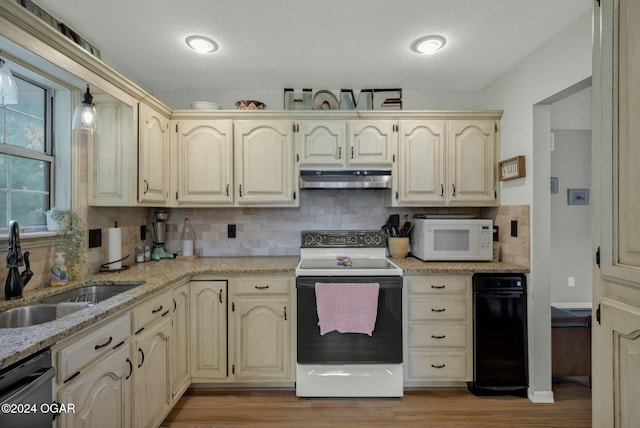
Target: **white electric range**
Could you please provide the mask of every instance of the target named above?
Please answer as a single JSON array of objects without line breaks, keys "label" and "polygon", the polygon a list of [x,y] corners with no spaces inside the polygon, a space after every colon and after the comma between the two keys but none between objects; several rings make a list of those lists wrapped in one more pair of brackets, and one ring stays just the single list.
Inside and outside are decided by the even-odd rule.
[{"label": "white electric range", "polygon": [[[360,230],[356,231],[302,231],[301,258],[296,270],[297,308],[297,358],[296,395],[301,396],[397,397],[403,395],[402,345],[402,269],[386,258],[387,235],[381,230]],[[370,334],[334,331],[321,334],[318,307],[318,286],[328,287],[338,293],[372,285],[377,288],[377,305],[373,302],[375,325]],[[354,312],[362,309],[354,306]],[[353,305],[358,306],[357,298]]]}]

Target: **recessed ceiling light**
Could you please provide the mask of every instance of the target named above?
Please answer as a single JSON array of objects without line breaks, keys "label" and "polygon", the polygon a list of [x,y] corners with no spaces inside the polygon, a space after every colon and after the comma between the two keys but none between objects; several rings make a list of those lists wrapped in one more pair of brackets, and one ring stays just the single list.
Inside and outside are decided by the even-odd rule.
[{"label": "recessed ceiling light", "polygon": [[436,35],[430,35],[418,39],[411,45],[411,49],[417,53],[429,55],[434,53],[442,48],[446,43],[446,41],[444,37]]},{"label": "recessed ceiling light", "polygon": [[206,37],[194,35],[195,36],[190,36],[185,39],[186,44],[192,49],[199,53],[205,54],[215,52],[218,48],[218,44],[212,40]]}]

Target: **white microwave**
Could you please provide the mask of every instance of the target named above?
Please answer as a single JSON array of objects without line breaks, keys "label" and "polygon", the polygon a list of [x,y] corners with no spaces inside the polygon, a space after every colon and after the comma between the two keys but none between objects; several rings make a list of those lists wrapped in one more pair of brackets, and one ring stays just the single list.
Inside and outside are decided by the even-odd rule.
[{"label": "white microwave", "polygon": [[411,244],[412,255],[424,261],[491,261],[493,257],[493,225],[492,220],[476,219],[430,219],[416,218],[412,229]]}]

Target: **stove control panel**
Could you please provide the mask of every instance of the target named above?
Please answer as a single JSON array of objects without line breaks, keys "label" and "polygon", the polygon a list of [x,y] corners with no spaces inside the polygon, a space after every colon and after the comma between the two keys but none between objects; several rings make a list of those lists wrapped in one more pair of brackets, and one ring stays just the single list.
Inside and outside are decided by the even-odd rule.
[{"label": "stove control panel", "polygon": [[387,237],[383,230],[361,230],[357,231],[301,231],[301,248],[375,248],[386,247],[387,243]]}]

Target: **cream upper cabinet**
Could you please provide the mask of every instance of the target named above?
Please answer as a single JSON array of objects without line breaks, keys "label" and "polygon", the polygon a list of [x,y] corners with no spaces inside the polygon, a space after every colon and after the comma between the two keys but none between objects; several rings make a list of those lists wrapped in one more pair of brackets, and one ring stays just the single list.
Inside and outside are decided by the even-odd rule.
[{"label": "cream upper cabinet", "polygon": [[172,129],[175,129],[176,143],[176,169],[174,185],[176,206],[229,206],[233,204],[233,128],[231,120],[181,120],[172,122]]},{"label": "cream upper cabinet", "polygon": [[296,122],[295,126],[297,153],[298,153],[299,165],[301,169],[334,168],[339,169],[345,164],[346,152],[346,122],[343,120],[307,120]]},{"label": "cream upper cabinet", "polygon": [[88,157],[88,203],[92,206],[132,206],[136,204],[136,188],[137,156],[136,131],[138,122],[135,108],[109,95],[96,93],[94,97],[96,108],[96,131],[89,137],[90,141],[87,145]]},{"label": "cream upper cabinet", "polygon": [[294,139],[293,122],[286,120],[239,120],[234,123],[235,179],[235,197],[238,205],[294,207],[299,206],[298,189],[298,183],[295,176],[297,170],[294,157]]},{"label": "cream upper cabinet", "polygon": [[198,280],[191,282],[190,300],[191,304],[190,321],[191,339],[191,375],[194,383],[225,379],[227,375],[227,281],[205,281]]},{"label": "cream upper cabinet", "polygon": [[497,122],[492,120],[406,120],[399,123],[398,151],[399,157],[394,174],[395,179],[390,206],[492,206],[498,204],[496,154],[498,149]]},{"label": "cream upper cabinet", "polygon": [[348,152],[346,161],[347,165],[351,165],[359,167],[374,166],[386,167],[390,168],[393,166],[395,149],[397,138],[397,121],[391,120],[352,120],[347,123]]},{"label": "cream upper cabinet", "polygon": [[169,198],[170,170],[169,163],[170,142],[169,125],[169,119],[141,101],[140,106],[139,133],[139,166],[138,189],[138,201],[145,203],[152,203],[156,205],[167,205]]},{"label": "cream upper cabinet", "polygon": [[496,143],[497,123],[492,120],[453,120],[448,122],[448,187],[445,191],[448,195],[450,205],[461,205],[480,204],[493,205],[497,204],[496,179],[497,170],[496,161]]},{"label": "cream upper cabinet", "polygon": [[445,203],[444,193],[446,168],[444,162],[446,151],[446,123],[443,119],[434,121],[400,121],[399,125],[398,162],[398,168],[394,175],[396,180],[395,198],[398,205],[426,204],[441,205]]}]

